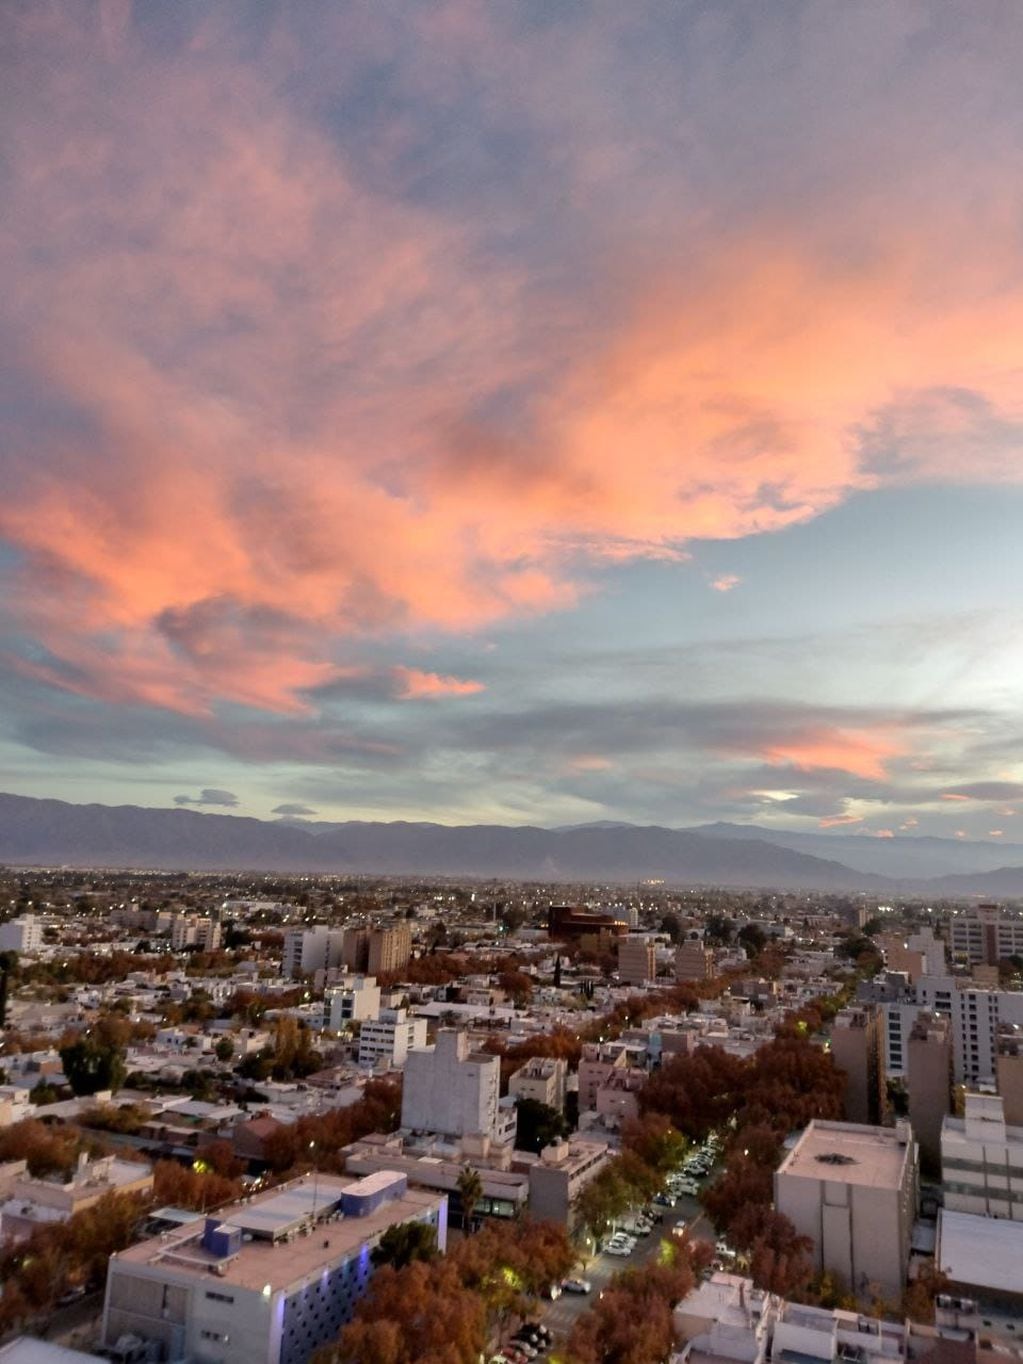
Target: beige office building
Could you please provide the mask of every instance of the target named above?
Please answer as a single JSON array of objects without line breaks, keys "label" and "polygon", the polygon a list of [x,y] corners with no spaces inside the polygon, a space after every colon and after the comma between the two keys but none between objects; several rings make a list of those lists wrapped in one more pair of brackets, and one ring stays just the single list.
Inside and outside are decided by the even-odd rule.
[{"label": "beige office building", "polygon": [[654,980],[657,973],[655,948],[652,938],[647,935],[632,935],[618,940],[618,971],[620,979],[623,983],[641,985]]},{"label": "beige office building", "polygon": [[789,1218],[798,1232],[811,1240],[816,1270],[830,1272],[859,1297],[879,1295],[896,1301],[902,1293],[917,1202],[918,1176],[917,1148],[908,1123],[900,1122],[894,1129],[816,1120],[810,1123],[775,1174],[775,1203],[778,1212]]}]

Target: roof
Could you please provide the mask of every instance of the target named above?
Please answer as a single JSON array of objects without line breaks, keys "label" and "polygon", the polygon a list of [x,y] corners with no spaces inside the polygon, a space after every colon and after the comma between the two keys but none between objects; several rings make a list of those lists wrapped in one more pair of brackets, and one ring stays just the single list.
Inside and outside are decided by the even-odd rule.
[{"label": "roof", "polygon": [[0,1364],[103,1364],[99,1356],[74,1350],[29,1336],[22,1336],[0,1347]]},{"label": "roof", "polygon": [[953,1282],[974,1287],[1023,1295],[1023,1223],[954,1211],[944,1210],[940,1213],[937,1249],[938,1266]]},{"label": "roof", "polygon": [[779,1168],[778,1176],[789,1176],[871,1187],[896,1189],[900,1185],[909,1152],[907,1144],[898,1137],[896,1130],[853,1124],[814,1121],[807,1127]]},{"label": "roof", "polygon": [[[171,1281],[183,1282],[211,1280],[214,1264],[222,1270],[219,1282],[259,1291],[269,1284],[271,1292],[292,1288],[331,1265],[342,1262],[393,1224],[419,1217],[440,1206],[443,1195],[408,1189],[402,1197],[385,1201],[363,1216],[337,1216],[343,1194],[361,1192],[362,1181],[312,1173],[267,1194],[226,1206],[216,1213],[221,1225],[237,1228],[253,1237],[227,1258],[214,1255],[202,1246],[202,1228],[190,1226],[147,1239],[111,1257],[112,1270],[134,1264],[161,1268]],[[296,1234],[298,1228],[306,1229],[314,1219],[319,1223],[313,1235]]]}]

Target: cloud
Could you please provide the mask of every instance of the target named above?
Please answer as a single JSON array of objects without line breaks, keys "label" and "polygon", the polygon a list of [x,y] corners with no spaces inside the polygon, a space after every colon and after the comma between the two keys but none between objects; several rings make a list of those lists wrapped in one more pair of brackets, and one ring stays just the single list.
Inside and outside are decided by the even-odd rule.
[{"label": "cloud", "polygon": [[232,792],[215,788],[204,788],[198,796],[193,797],[183,794],[174,797],[174,804],[181,806],[191,805],[200,806],[216,806],[233,808],[238,806],[240,802],[238,797]]},{"label": "cloud", "polygon": [[965,783],[948,792],[942,793],[942,799],[960,801],[973,800],[983,802],[1004,802],[1023,797],[1023,783],[1007,781],[975,781]]},{"label": "cloud", "polygon": [[[863,489],[910,482],[1020,479],[1021,410],[1017,372],[1023,306],[1009,165],[1016,129],[995,120],[981,159],[948,110],[971,105],[968,51],[981,50],[992,95],[1014,93],[1015,66],[974,20],[945,18],[931,43],[881,5],[799,19],[795,78],[769,121],[757,96],[781,33],[773,21],[741,33],[728,14],[658,21],[605,9],[537,22],[511,10],[473,16],[457,3],[415,16],[388,4],[343,24],[330,7],[272,14],[263,28],[199,10],[155,26],[126,10],[57,5],[12,17],[18,56],[6,88],[5,340],[9,361],[0,535],[16,552],[4,589],[24,676],[85,698],[208,717],[227,705],[280,714],[310,714],[316,689],[362,669],[369,640],[434,631],[454,633],[576,605],[613,563],[679,559],[693,537],[729,539],[801,524]],[[834,767],[876,780],[899,750],[885,733],[803,734],[762,752],[768,762]],[[468,694],[480,685],[410,668],[397,698]],[[763,171],[772,145],[799,148],[780,185]],[[764,131],[739,137],[735,122],[755,106]],[[840,49],[863,51],[865,62],[836,62]],[[885,136],[864,137],[862,111]],[[690,69],[669,54],[701,54]]]},{"label": "cloud", "polygon": [[821,818],[818,825],[822,828],[828,828],[849,825],[854,825],[863,822],[863,816],[848,814],[842,814]]},{"label": "cloud", "polygon": [[413,668],[400,667],[393,670],[398,697],[403,700],[428,699],[474,695],[484,691],[484,685],[477,681],[442,675]]},{"label": "cloud", "polygon": [[271,813],[279,816],[296,817],[312,817],[317,814],[316,810],[306,805],[299,803],[284,803],[273,808]]},{"label": "cloud", "polygon": [[740,576],[733,574],[725,574],[711,580],[710,585],[713,590],[722,593],[726,593],[731,591],[743,581]]}]

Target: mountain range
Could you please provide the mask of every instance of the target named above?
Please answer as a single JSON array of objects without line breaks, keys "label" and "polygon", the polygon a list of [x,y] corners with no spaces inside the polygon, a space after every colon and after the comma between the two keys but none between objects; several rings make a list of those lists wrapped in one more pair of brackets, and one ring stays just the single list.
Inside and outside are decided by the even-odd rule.
[{"label": "mountain range", "polygon": [[720,823],[689,829],[601,822],[597,824],[555,828],[490,825],[447,826],[435,823],[274,821],[188,810],[76,804],[0,793],[0,862],[16,866],[51,866],[443,876],[533,881],[626,883],[647,880],[730,887],[1023,897],[1023,847],[922,837],[888,839],[821,833],[789,833],[747,825]]}]

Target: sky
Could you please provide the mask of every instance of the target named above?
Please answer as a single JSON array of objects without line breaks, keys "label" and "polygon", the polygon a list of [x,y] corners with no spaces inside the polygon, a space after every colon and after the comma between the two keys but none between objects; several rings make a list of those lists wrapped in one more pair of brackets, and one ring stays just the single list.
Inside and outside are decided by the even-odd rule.
[{"label": "sky", "polygon": [[31,796],[284,817],[561,825],[608,819],[682,826],[721,819],[859,836],[1023,839],[1023,8],[1014,0],[771,0],[489,0],[6,0],[0,57],[0,789]]}]

